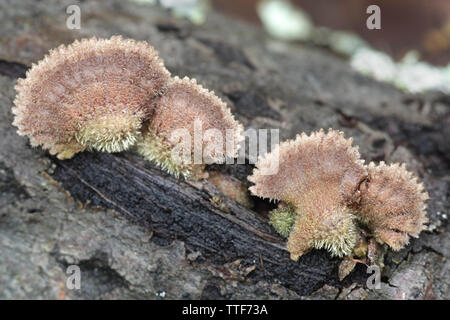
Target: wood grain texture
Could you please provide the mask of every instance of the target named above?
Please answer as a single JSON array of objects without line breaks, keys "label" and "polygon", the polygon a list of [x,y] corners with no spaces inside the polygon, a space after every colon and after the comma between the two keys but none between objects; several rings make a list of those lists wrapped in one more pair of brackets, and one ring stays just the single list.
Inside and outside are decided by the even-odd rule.
[{"label": "wood grain texture", "polygon": [[[197,27],[185,20],[173,18],[162,8],[115,0],[82,2],[82,12],[89,13],[80,31],[67,31],[64,22],[66,1],[47,0],[39,2],[14,1],[13,5],[0,3],[0,13],[9,18],[0,19],[0,26],[9,36],[0,38],[0,157],[0,190],[9,190],[0,194],[0,282],[8,284],[0,288],[0,297],[47,298],[155,298],[161,289],[171,298],[292,298],[301,296],[311,298],[449,298],[449,232],[446,215],[449,211],[449,168],[450,98],[438,93],[412,96],[356,73],[340,58],[308,44],[288,44],[275,42],[258,29],[211,12],[205,24]],[[387,251],[381,291],[371,291],[364,287],[367,275],[361,264],[342,282],[337,281],[338,259],[333,259],[324,251],[313,250],[296,262],[290,260],[284,242],[268,224],[267,213],[275,205],[253,197],[252,207],[245,207],[222,194],[209,182],[196,183],[175,179],[131,152],[117,154],[83,153],[70,160],[59,161],[38,149],[32,149],[25,138],[18,136],[11,124],[15,82],[32,63],[41,59],[44,53],[62,43],[68,44],[77,38],[94,36],[108,37],[114,34],[149,41],[159,52],[171,74],[194,78],[223,99],[246,129],[280,129],[280,140],[291,138],[298,133],[333,127],[354,138],[363,158],[369,161],[403,162],[423,180],[431,198],[429,205],[430,229],[400,252]],[[86,267],[85,289],[78,293],[57,289],[65,275],[65,266],[77,262]],[[206,169],[231,177],[246,187],[253,164],[238,165],[213,165]],[[65,200],[64,191],[68,191],[73,199],[87,205],[80,208]],[[229,264],[241,259],[237,281]],[[222,199],[225,209],[214,204],[216,197]],[[186,256],[197,252],[201,255],[193,261]],[[52,178],[64,189],[59,189],[52,185]],[[40,19],[28,19],[23,13],[29,15]]]}]

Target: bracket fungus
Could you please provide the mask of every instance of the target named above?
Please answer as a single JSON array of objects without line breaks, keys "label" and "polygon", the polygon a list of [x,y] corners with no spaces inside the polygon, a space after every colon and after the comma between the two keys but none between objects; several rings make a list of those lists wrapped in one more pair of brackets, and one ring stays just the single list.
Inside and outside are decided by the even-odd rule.
[{"label": "bracket fungus", "polygon": [[151,105],[148,101],[163,93],[170,76],[154,48],[145,42],[137,42],[130,39],[124,40],[119,35],[108,39],[100,39],[94,38],[77,41],[68,46],[63,45],[53,50],[42,60],[28,71],[25,79],[19,79],[16,87],[17,93],[13,110],[15,117],[13,124],[18,127],[18,133],[29,137],[32,146],[40,145],[62,159],[71,158],[74,154],[86,150],[94,150],[110,152],[118,152],[126,149],[135,143],[143,122],[151,113]]},{"label": "bracket fungus", "polygon": [[236,157],[243,128],[241,124],[235,120],[230,110],[223,101],[212,92],[205,89],[197,83],[195,79],[174,77],[171,81],[166,92],[154,101],[154,112],[144,126],[143,134],[136,145],[137,152],[145,158],[154,162],[170,173],[176,176],[182,175],[186,178],[201,178],[205,164],[212,163],[222,163],[228,157],[232,158]]},{"label": "bracket fungus", "polygon": [[[312,133],[309,137],[305,134],[298,135],[295,140],[287,141],[276,146],[274,150],[263,158],[259,158],[252,176],[247,179],[256,184],[249,189],[253,194],[261,197],[280,200],[289,207],[284,210],[294,210],[296,214],[295,221],[289,236],[287,246],[293,260],[297,260],[302,255],[313,248],[326,248],[334,255],[339,256],[348,255],[354,247],[356,240],[356,227],[354,223],[355,218],[350,205],[358,201],[360,195],[358,189],[361,182],[366,178],[367,174],[357,148],[351,146],[353,139],[345,139],[343,133],[330,129],[327,134],[322,130]],[[267,174],[272,161],[279,161],[278,172],[274,174]],[[280,209],[274,214],[280,216],[284,209]],[[285,215],[289,217],[288,211]]]},{"label": "bracket fungus", "polygon": [[393,250],[401,250],[409,241],[409,237],[417,237],[425,229],[425,225],[428,221],[426,214],[426,201],[429,197],[422,183],[415,178],[411,172],[407,171],[405,165],[394,164],[388,165],[381,161],[378,166],[371,162],[368,166],[368,179],[361,186],[361,200],[359,206],[358,215],[362,222],[370,228],[377,242],[388,244]]},{"label": "bracket fungus", "polygon": [[[270,213],[270,222],[278,233],[288,238],[287,247],[294,261],[312,248],[325,248],[336,256],[348,256],[355,250],[358,221],[368,227],[375,239],[381,244],[385,243],[395,250],[403,248],[408,242],[410,236],[417,237],[427,222],[425,201],[429,198],[422,184],[403,165],[393,164],[388,166],[382,161],[378,166],[371,162],[367,167],[360,158],[357,147],[351,147],[352,139],[345,139],[343,133],[330,129],[326,135],[323,129],[308,136],[304,133],[277,146],[273,151],[258,159],[254,173],[248,179],[255,184],[249,188],[254,195],[281,201],[279,207]],[[278,161],[278,172],[273,175],[272,171],[274,161]]]},{"label": "bracket fungus", "polygon": [[[18,133],[29,137],[32,146],[40,145],[61,159],[67,159],[84,150],[95,150],[103,152],[120,152],[135,145],[138,152],[148,160],[154,162],[173,175],[188,177],[202,177],[205,163],[221,163],[228,157],[235,158],[238,149],[242,125],[236,121],[225,103],[214,94],[197,84],[195,80],[172,78],[154,48],[145,42],[138,42],[118,36],[107,39],[84,39],[67,46],[62,45],[53,51],[28,71],[25,79],[19,79],[16,89],[17,93],[13,110],[15,117],[13,124],[18,127]],[[177,143],[170,139],[172,134],[183,129],[194,142],[193,149],[191,139],[185,151],[189,159],[174,157]],[[200,157],[191,161],[191,155],[199,153]],[[200,123],[200,129],[196,129],[196,123]]]}]

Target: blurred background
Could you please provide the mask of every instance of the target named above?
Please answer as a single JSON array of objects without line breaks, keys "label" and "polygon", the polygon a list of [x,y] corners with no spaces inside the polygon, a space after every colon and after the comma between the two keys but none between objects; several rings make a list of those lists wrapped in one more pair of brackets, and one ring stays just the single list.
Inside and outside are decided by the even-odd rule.
[{"label": "blurred background", "polygon": [[[450,0],[444,0],[338,0],[291,0],[290,3],[297,8],[303,10],[311,19],[315,25],[337,30],[342,30],[354,32],[376,49],[384,51],[396,59],[401,59],[409,50],[417,50],[420,54],[422,59],[436,65],[447,65],[450,61]],[[261,18],[258,14],[258,6],[262,4],[260,0],[211,0],[212,7],[224,13],[242,19],[255,24],[261,24]],[[366,8],[373,4],[378,5],[381,10],[382,30],[370,30],[366,28]]]},{"label": "blurred background", "polygon": [[[450,255],[449,245],[450,143],[450,0],[110,0],[0,0],[0,201],[0,299],[281,299],[308,298],[314,291],[315,299],[449,299]],[[299,134],[329,127],[341,130],[359,146],[362,157],[367,160],[405,163],[424,182],[429,195],[429,230],[405,249],[397,252],[380,250],[384,265],[381,291],[367,290],[362,285],[366,280],[366,270],[362,264],[338,285],[338,259],[329,260],[325,252],[311,252],[297,269],[286,255],[273,263],[274,252],[265,249],[257,256],[255,251],[234,243],[236,238],[249,236],[240,223],[233,232],[223,234],[225,216],[234,216],[240,208],[247,207],[238,220],[245,216],[250,226],[257,220],[264,233],[272,229],[261,220],[275,205],[246,194],[251,165],[210,167],[211,186],[171,181],[131,152],[115,156],[96,153],[84,153],[73,159],[62,162],[50,157],[40,148],[31,148],[27,138],[18,135],[13,124],[14,86],[32,64],[37,62],[52,48],[95,35],[104,39],[114,34],[146,41],[157,48],[172,74],[194,78],[221,97],[247,129],[279,129],[281,141]],[[83,270],[81,291],[67,289],[67,266],[77,263]],[[81,7],[81,28],[69,29],[67,7],[77,3]],[[369,4],[380,8],[381,30],[368,30],[367,24]],[[123,215],[138,221],[155,222],[155,232],[125,219]],[[198,238],[198,230],[217,230]],[[176,195],[183,187],[183,198]],[[204,219],[211,212],[212,220]]]},{"label": "blurred background", "polygon": [[[274,40],[296,42],[302,45],[320,46],[348,60],[354,69],[377,80],[390,83],[406,92],[421,93],[428,91],[436,91],[450,94],[450,0],[398,0],[394,1],[382,0],[342,0],[338,1],[324,0],[133,0],[139,2],[149,2],[158,3],[172,11],[176,16],[183,16],[198,24],[203,23],[208,16],[208,12],[212,9],[252,24],[262,26]],[[378,6],[381,29],[368,29],[366,22],[375,13],[367,8],[373,5]]]}]

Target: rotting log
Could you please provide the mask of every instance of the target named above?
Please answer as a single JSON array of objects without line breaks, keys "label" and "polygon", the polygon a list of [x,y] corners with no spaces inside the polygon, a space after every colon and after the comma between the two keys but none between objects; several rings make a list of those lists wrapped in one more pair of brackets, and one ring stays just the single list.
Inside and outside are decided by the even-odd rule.
[{"label": "rotting log", "polygon": [[[410,298],[448,297],[448,263],[437,258],[449,257],[447,221],[450,151],[447,137],[450,133],[450,97],[439,94],[413,96],[355,73],[343,59],[307,44],[284,44],[267,38],[261,30],[212,13],[204,25],[195,26],[184,20],[173,19],[161,8],[120,1],[108,1],[82,4],[82,12],[90,12],[79,32],[65,29],[65,2],[46,1],[37,3],[15,2],[0,9],[9,17],[0,20],[0,26],[9,33],[0,42],[0,71],[4,86],[2,93],[2,133],[5,137],[0,150],[0,164],[7,174],[6,186],[13,180],[17,191],[6,193],[5,202],[21,210],[14,196],[35,199],[39,185],[29,176],[40,172],[33,161],[50,161],[44,170],[76,200],[91,207],[109,208],[125,216],[130,222],[148,231],[154,244],[165,248],[176,242],[184,243],[187,253],[199,253],[194,265],[221,270],[223,278],[232,263],[239,260],[240,280],[254,287],[256,283],[280,284],[301,296],[308,296],[323,286],[333,297],[348,298],[358,290],[359,297],[377,298],[382,297],[394,298],[403,292]],[[170,176],[131,152],[119,154],[82,153],[70,160],[59,161],[40,151],[30,149],[25,138],[19,138],[11,124],[12,88],[17,77],[22,77],[31,63],[40,59],[45,52],[61,43],[71,43],[76,37],[107,36],[119,34],[139,40],[146,40],[156,47],[171,72],[175,75],[193,77],[223,98],[246,129],[280,128],[280,139],[293,138],[297,133],[331,127],[342,130],[358,144],[363,158],[367,160],[404,162],[423,179],[431,197],[429,202],[430,230],[399,253],[387,252],[382,290],[374,293],[363,287],[367,276],[361,264],[342,282],[338,281],[337,268],[340,259],[333,259],[324,251],[313,250],[296,262],[290,260],[283,241],[268,224],[267,214],[274,204],[252,197],[253,206],[247,207],[224,195],[210,182],[190,182]],[[114,293],[118,297],[138,295],[145,296],[145,289],[152,290],[157,286],[131,289],[128,271],[113,265],[114,248],[112,253],[93,254],[84,265],[97,265],[98,260],[117,286],[107,289],[113,292],[127,282],[128,290]],[[214,165],[206,168],[248,186],[246,178],[253,168],[251,164],[237,165]],[[62,253],[71,250],[58,233],[52,240],[58,244],[48,255],[67,266],[71,260]],[[28,228],[38,228],[36,233],[23,232],[24,243],[42,240],[38,231],[47,227],[41,219]],[[4,235],[15,228],[14,219],[8,212],[16,211],[6,206],[3,215]],[[417,275],[417,282],[398,285],[395,290],[390,284],[407,272]],[[12,255],[0,260],[0,266],[7,269],[27,258],[27,253],[17,257]],[[218,283],[204,276],[209,285],[202,285],[202,298],[218,297],[212,288]],[[4,252],[12,252],[21,246],[5,240]],[[421,275],[427,273],[427,267],[442,272],[422,281]],[[143,244],[125,242],[126,250],[134,251]],[[10,283],[9,294],[19,294],[20,290]],[[23,9],[30,16],[42,17],[32,21],[23,16]],[[83,254],[77,251],[72,258],[84,261]],[[54,216],[65,226],[64,214]],[[172,297],[183,297],[174,288]],[[187,273],[194,273],[189,267],[180,266]],[[320,292],[313,297],[326,297],[327,293]],[[85,250],[89,251],[94,244],[87,242]],[[89,219],[79,214],[80,223]],[[93,297],[86,292],[77,297]],[[28,172],[24,167],[31,164],[32,171]],[[32,284],[31,293],[39,291]],[[99,284],[93,283],[91,288],[100,288]],[[73,232],[64,228],[66,235]],[[423,290],[415,297],[418,288]]]}]

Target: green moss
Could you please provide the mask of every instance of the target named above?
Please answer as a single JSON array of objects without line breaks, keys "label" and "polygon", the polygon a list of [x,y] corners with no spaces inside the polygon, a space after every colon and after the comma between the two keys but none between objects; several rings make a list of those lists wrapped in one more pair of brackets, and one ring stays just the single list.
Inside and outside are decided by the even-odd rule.
[{"label": "green moss", "polygon": [[270,212],[270,223],[275,229],[278,233],[284,237],[288,238],[291,231],[295,222],[296,214],[294,210],[290,207],[286,207],[284,208],[275,209]]}]

